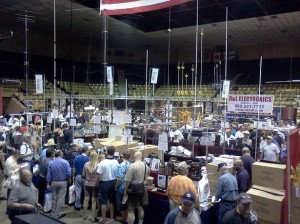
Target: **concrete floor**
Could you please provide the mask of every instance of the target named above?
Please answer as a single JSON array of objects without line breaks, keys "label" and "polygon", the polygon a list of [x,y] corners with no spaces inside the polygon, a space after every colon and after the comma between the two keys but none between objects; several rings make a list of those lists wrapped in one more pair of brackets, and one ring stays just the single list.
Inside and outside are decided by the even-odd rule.
[{"label": "concrete floor", "polygon": [[[89,220],[92,218],[92,214],[90,211],[89,216],[90,217],[86,220],[83,220],[83,210],[79,211],[74,211],[74,206],[65,205],[64,210],[66,212],[66,216],[59,220],[67,224],[86,224],[93,223]],[[11,223],[7,215],[6,214],[6,209],[7,205],[6,200],[0,200],[0,223],[3,224],[9,224]],[[116,224],[120,224],[120,222],[113,222]],[[6,191],[5,194],[6,196]]]}]

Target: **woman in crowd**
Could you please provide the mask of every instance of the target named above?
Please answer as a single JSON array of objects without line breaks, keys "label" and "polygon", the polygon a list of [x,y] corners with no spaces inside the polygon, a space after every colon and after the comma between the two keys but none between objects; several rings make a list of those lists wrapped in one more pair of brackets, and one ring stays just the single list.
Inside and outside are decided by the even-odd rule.
[{"label": "woman in crowd", "polygon": [[84,214],[83,218],[85,221],[88,217],[87,210],[90,196],[91,198],[92,196],[92,205],[93,217],[92,222],[96,222],[100,221],[97,218],[98,211],[96,208],[98,201],[97,199],[99,190],[99,176],[96,172],[96,171],[98,167],[98,155],[94,150],[90,155],[89,162],[87,162],[84,166],[83,172],[82,174],[82,178],[85,179],[85,189],[84,210]]}]

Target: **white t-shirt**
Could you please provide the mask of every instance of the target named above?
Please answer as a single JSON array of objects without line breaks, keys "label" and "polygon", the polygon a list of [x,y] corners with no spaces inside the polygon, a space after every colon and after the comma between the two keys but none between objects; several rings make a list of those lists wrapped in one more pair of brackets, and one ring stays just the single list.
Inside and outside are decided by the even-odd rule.
[{"label": "white t-shirt", "polygon": [[115,180],[116,178],[116,171],[118,163],[118,161],[114,159],[107,158],[100,162],[100,163],[97,169],[97,173],[101,174],[102,176],[101,180],[104,181],[108,181]]},{"label": "white t-shirt", "polygon": [[268,161],[272,161],[276,162],[277,160],[276,155],[279,154],[280,150],[278,148],[276,144],[272,143],[270,144],[266,144],[262,147],[261,152],[262,154],[263,152],[263,159]]},{"label": "white t-shirt", "polygon": [[[22,155],[31,154],[33,152],[31,146],[30,146],[26,143],[22,143],[21,147],[20,148],[20,154]],[[25,157],[24,160],[29,161],[31,161],[33,157],[34,156],[28,156],[30,157]]]}]

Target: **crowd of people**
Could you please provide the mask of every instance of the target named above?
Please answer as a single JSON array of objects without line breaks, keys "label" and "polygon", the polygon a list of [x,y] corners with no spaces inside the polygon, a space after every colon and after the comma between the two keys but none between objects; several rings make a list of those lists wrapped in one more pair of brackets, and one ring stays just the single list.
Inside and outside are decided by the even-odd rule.
[{"label": "crowd of people", "polygon": [[[3,195],[2,183],[0,186],[0,197],[7,199],[7,213],[13,224],[15,215],[33,213],[42,208],[45,202],[45,192],[51,191],[51,211],[49,215],[56,220],[65,216],[64,208],[70,196],[69,191],[70,187],[74,186],[75,192],[74,211],[81,211],[82,219],[100,223],[113,223],[116,218],[122,222],[131,224],[137,219],[139,224],[143,223],[144,215],[143,206],[148,203],[145,182],[150,173],[150,169],[142,160],[141,152],[134,153],[134,162],[130,161],[130,153],[123,153],[121,160],[115,159],[115,147],[107,147],[106,152],[95,150],[92,145],[84,144],[81,148],[77,143],[73,142],[74,134],[68,123],[64,123],[43,139],[44,143],[42,148],[32,144],[32,140],[35,135],[34,130],[28,125],[24,119],[18,120],[14,118],[8,123],[3,121],[3,117],[0,117],[0,126],[9,127],[9,132],[5,131],[0,136],[0,180],[7,189],[7,196]],[[239,159],[234,161],[234,167],[235,175],[229,172],[226,163],[220,163],[217,171],[221,173],[216,190],[216,200],[220,199],[218,219],[220,223],[258,223],[255,212],[250,209],[252,200],[246,193],[251,187],[251,167],[255,160],[250,156],[257,140],[260,153],[260,159],[277,162],[283,159],[280,155],[285,149],[286,135],[277,129],[264,133],[260,130],[254,131],[244,124],[238,128],[232,125],[224,132],[217,132],[213,139],[219,136],[219,144],[225,144],[229,148],[235,141],[235,145],[241,147],[242,155]],[[201,223],[199,203],[199,195],[192,180],[187,177],[188,171],[186,165],[179,165],[177,169],[178,175],[173,177],[168,184],[167,191],[171,211],[165,219],[165,223]],[[186,124],[180,127],[172,126],[168,136],[180,141],[185,139],[190,133],[192,127]],[[40,118],[35,118],[36,122],[40,122]]]}]

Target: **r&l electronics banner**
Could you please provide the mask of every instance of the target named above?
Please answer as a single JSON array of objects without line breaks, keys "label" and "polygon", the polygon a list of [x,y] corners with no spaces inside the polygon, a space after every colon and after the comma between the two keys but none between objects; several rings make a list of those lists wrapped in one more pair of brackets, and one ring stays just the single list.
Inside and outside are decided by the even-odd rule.
[{"label": "r&l electronics banner", "polygon": [[259,113],[272,113],[273,109],[274,97],[273,95],[260,95],[262,96],[254,95],[229,95],[228,98],[228,112],[243,113],[258,113],[259,110]]}]

